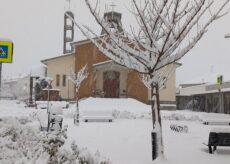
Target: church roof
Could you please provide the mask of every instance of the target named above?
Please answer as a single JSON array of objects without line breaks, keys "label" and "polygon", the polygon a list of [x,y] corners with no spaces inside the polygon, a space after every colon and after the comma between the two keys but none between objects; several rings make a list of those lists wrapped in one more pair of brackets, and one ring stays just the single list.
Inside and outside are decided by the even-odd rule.
[{"label": "church roof", "polygon": [[67,57],[75,54],[73,53],[68,53],[70,54],[66,54],[54,57],[42,60],[40,61],[45,64],[49,61],[61,58]]}]

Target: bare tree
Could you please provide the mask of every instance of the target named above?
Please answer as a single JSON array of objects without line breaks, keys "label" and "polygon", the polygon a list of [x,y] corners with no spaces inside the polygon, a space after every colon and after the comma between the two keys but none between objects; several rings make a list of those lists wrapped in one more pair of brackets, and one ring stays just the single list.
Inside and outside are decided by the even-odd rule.
[{"label": "bare tree", "polygon": [[117,63],[143,74],[144,83],[151,91],[151,97],[153,128],[157,135],[158,141],[158,153],[163,154],[163,148],[161,124],[159,104],[159,90],[165,83],[170,73],[170,69],[162,71],[162,68],[175,62],[182,58],[185,54],[191,50],[207,31],[209,25],[219,18],[227,14],[224,10],[229,1],[230,0],[222,0],[216,8],[216,1],[212,0],[147,0],[143,1],[131,0],[132,4],[132,8],[131,12],[136,19],[138,26],[138,28],[131,27],[131,32],[120,32],[114,28],[109,27],[116,27],[116,23],[111,26],[111,22],[107,22],[101,16],[98,7],[92,7],[89,0],[85,0],[86,3],[95,19],[105,32],[105,35],[99,36],[90,28],[79,24],[73,20],[75,24],[87,38],[91,40],[102,53]]},{"label": "bare tree", "polygon": [[79,72],[75,73],[74,71],[71,71],[69,78],[70,81],[72,81],[76,88],[76,110],[74,116],[74,123],[75,125],[79,125],[79,90],[82,82],[87,78],[88,74],[87,65],[86,65],[80,69]]}]

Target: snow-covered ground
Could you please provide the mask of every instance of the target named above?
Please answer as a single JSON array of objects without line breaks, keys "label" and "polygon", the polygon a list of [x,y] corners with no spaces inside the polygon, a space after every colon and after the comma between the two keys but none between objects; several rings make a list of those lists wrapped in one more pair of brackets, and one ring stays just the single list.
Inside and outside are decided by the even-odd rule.
[{"label": "snow-covered ground", "polygon": [[[73,139],[80,148],[86,147],[91,153],[100,153],[100,155],[108,159],[114,164],[197,164],[217,164],[229,164],[230,160],[230,147],[217,147],[217,151],[213,154],[209,154],[206,146],[202,144],[203,142],[207,143],[209,133],[212,128],[230,128],[229,126],[203,125],[202,122],[203,119],[223,119],[230,120],[230,115],[218,114],[212,114],[193,112],[185,110],[183,111],[162,111],[163,137],[165,155],[165,159],[158,159],[152,163],[151,158],[151,138],[150,134],[152,129],[152,123],[151,119],[150,106],[141,103],[132,99],[110,99],[90,98],[80,101],[80,113],[82,116],[83,110],[110,110],[115,118],[112,123],[106,122],[80,122],[80,126],[73,126],[73,114],[75,110],[75,105],[71,104],[69,109],[63,109],[64,120],[63,125],[68,124],[68,137],[63,148],[69,149]],[[0,100],[0,118],[13,117],[21,118],[26,117],[32,117],[36,112],[43,122],[46,120],[46,109],[25,108],[23,103],[18,104],[16,101],[12,101]],[[188,133],[179,133],[171,130],[169,126],[173,124],[174,125],[188,126]],[[39,122],[35,119],[31,119],[28,124],[37,130]],[[2,153],[0,150],[0,164],[1,162]],[[0,145],[2,144],[0,139]]]}]

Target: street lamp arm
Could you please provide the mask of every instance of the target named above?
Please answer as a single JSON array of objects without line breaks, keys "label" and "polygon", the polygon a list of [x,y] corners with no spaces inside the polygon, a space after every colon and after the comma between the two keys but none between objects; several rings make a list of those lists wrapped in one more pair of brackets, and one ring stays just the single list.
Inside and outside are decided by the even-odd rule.
[{"label": "street lamp arm", "polygon": [[230,38],[230,33],[226,33],[224,37],[226,38]]}]

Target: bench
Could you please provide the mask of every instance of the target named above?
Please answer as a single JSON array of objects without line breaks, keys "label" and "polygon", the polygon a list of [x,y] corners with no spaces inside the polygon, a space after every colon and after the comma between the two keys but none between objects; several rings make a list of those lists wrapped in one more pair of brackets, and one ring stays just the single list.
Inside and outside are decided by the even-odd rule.
[{"label": "bench", "polygon": [[213,128],[209,134],[209,136],[208,145],[207,145],[209,149],[209,153],[212,154],[217,148],[217,146],[229,146],[230,148],[230,129],[221,129],[221,128],[219,129],[215,128],[214,130]]},{"label": "bench", "polygon": [[84,122],[112,122],[114,118],[113,119],[112,112],[111,110],[83,110],[83,114],[82,112],[83,117],[82,118]]},{"label": "bench", "polygon": [[230,120],[228,119],[217,119],[219,120],[215,119],[210,119],[212,120],[208,119],[210,120],[203,120],[203,124],[206,125],[230,125]]}]

